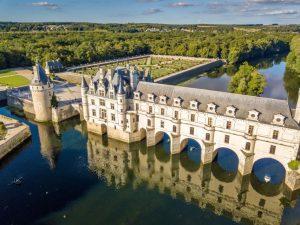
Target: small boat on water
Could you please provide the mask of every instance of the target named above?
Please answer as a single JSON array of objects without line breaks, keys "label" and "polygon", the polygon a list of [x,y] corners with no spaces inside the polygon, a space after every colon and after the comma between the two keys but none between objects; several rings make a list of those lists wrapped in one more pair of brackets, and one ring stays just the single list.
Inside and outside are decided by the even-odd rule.
[{"label": "small boat on water", "polygon": [[189,151],[193,151],[195,148],[196,147],[191,147],[190,146]]},{"label": "small boat on water", "polygon": [[266,174],[264,177],[265,182],[267,183],[271,181],[271,179],[270,175]]}]

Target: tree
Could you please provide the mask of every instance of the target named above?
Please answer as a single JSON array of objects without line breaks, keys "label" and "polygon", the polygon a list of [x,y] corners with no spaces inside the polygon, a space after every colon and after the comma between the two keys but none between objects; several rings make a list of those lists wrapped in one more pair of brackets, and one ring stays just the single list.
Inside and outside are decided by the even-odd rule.
[{"label": "tree", "polygon": [[235,93],[247,95],[258,96],[262,94],[266,85],[267,84],[264,76],[260,74],[259,73],[256,69],[256,68],[250,65],[247,62],[240,66],[240,67],[238,71],[231,79],[229,84],[228,89],[230,92]]},{"label": "tree", "polygon": [[0,122],[0,138],[2,141],[5,137],[7,133],[7,129],[5,125],[1,120]]},{"label": "tree", "polygon": [[59,107],[58,106],[58,103],[56,95],[53,93],[51,100],[51,106],[55,108]]}]

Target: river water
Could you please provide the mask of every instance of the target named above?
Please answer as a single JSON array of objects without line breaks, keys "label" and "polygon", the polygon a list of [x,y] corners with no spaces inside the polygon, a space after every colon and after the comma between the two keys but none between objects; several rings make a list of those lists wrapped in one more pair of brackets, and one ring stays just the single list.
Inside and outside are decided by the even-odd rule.
[{"label": "river water", "polygon": [[[290,71],[286,68],[285,56],[280,55],[272,58],[263,59],[263,60],[249,62],[258,69],[261,74],[265,76],[267,84],[262,95],[264,97],[280,99],[288,99],[292,107],[294,107],[296,103],[298,95],[298,90],[300,86],[300,79],[298,75]],[[217,69],[203,76],[203,74],[195,77],[180,84],[180,85],[185,86],[197,88],[201,88],[222,91],[227,91],[227,87],[229,82],[231,78],[238,69],[238,67],[230,66],[232,67]]]},{"label": "river water", "polygon": [[[234,155],[225,149],[220,151],[212,164],[203,166],[200,162],[200,148],[192,140],[180,155],[170,155],[168,137],[164,136],[164,141],[155,147],[147,148],[144,141],[130,145],[86,132],[85,126],[76,118],[57,125],[38,124],[12,114],[3,106],[0,113],[11,116],[29,125],[33,138],[0,163],[0,225],[11,225],[43,224],[51,225],[107,225],[116,224],[137,225],[142,224],[171,225],[225,225],[242,224],[295,225],[300,223],[300,206],[297,200],[297,193],[291,193],[282,183],[284,175],[280,167],[271,163],[254,165],[253,174],[242,178],[237,172],[237,162]],[[282,87],[284,61],[271,63],[269,68],[260,69],[275,85],[279,85],[271,75],[276,73],[281,84],[276,88],[272,85],[266,88],[265,96],[283,98],[294,95]],[[185,85],[225,90],[230,73],[228,68],[226,75],[219,71],[210,73],[208,78],[200,78],[188,81]],[[272,182],[266,183],[262,180],[267,172],[272,178]],[[23,182],[19,185],[13,184],[13,180],[18,178]]]}]

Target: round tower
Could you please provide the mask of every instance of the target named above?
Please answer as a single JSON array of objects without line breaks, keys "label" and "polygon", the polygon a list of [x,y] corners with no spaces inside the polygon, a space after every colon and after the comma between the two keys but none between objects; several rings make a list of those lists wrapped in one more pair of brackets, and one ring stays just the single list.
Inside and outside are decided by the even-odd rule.
[{"label": "round tower", "polygon": [[120,127],[124,129],[125,125],[125,112],[127,108],[126,98],[126,94],[123,85],[123,81],[121,76],[118,84],[117,99],[117,103],[118,109],[117,107],[118,112],[119,122]]},{"label": "round tower", "polygon": [[44,70],[38,62],[34,68],[33,67],[34,73],[34,77],[30,85],[31,95],[32,95],[32,99],[35,115],[35,120],[39,122],[44,122],[51,121],[52,119],[52,114],[51,99],[53,95],[53,85],[52,83],[47,76]]},{"label": "round tower", "polygon": [[82,101],[83,117],[85,121],[88,121],[89,116],[88,113],[88,104],[87,95],[88,89],[88,85],[83,75],[82,78],[81,87],[81,91]]}]

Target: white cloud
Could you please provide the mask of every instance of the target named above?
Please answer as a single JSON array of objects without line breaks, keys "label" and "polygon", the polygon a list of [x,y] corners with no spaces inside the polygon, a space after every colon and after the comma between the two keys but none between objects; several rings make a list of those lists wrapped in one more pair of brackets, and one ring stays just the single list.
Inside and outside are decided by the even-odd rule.
[{"label": "white cloud", "polygon": [[195,4],[186,2],[178,2],[170,4],[171,7],[188,7],[195,6]]},{"label": "white cloud", "polygon": [[38,7],[42,7],[50,9],[55,9],[59,8],[58,4],[52,3],[50,3],[46,1],[44,2],[35,2],[30,4],[33,6]]},{"label": "white cloud", "polygon": [[159,13],[164,12],[160,9],[156,8],[152,8],[150,9],[149,9],[143,12],[144,15],[150,15]]},{"label": "white cloud", "polygon": [[284,10],[277,10],[267,11],[263,13],[259,14],[260,15],[272,15],[270,16],[275,15],[273,16],[278,15],[293,15],[298,14],[298,11],[296,10],[282,9]]}]

